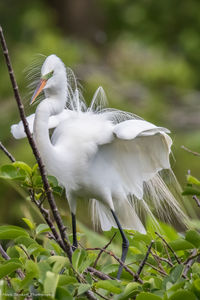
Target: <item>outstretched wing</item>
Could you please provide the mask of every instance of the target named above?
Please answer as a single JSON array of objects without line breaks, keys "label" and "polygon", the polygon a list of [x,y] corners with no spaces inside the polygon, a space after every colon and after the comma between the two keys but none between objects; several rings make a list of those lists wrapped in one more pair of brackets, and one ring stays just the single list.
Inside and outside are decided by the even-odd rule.
[{"label": "outstretched wing", "polygon": [[[117,214],[123,227],[129,229],[135,229],[144,232],[140,218],[144,219],[149,214],[154,220],[156,225],[155,216],[169,221],[174,215],[180,223],[185,224],[187,219],[181,206],[170,191],[160,175],[160,171],[164,169],[170,169],[169,155],[171,151],[172,139],[166,134],[170,131],[165,128],[158,127],[148,122],[141,120],[128,120],[115,125],[113,131],[114,139],[110,143],[99,146],[97,155],[103,157],[107,162],[117,173],[120,179],[119,181],[126,195],[122,202],[113,200],[114,207]],[[102,203],[98,203],[96,200],[92,200],[92,204],[93,214],[98,215],[101,226],[103,230],[108,230],[115,225],[109,211],[104,207]]]},{"label": "outstretched wing", "polygon": [[[55,128],[59,125],[59,123],[65,120],[70,117],[73,113],[73,111],[66,109],[59,114],[54,116],[50,116],[48,124],[48,129]],[[11,127],[11,132],[14,138],[17,139],[21,139],[26,137],[26,132],[25,134],[24,127],[22,121],[21,121],[17,124],[13,124]],[[35,118],[35,114],[31,114],[30,116],[26,117],[26,121],[27,120],[30,132],[33,133],[33,127]]]},{"label": "outstretched wing", "polygon": [[115,138],[111,143],[99,147],[99,155],[104,155],[108,157],[107,153],[110,153],[109,163],[112,164],[117,171],[121,179],[121,181],[127,194],[133,194],[139,199],[143,199],[143,182],[147,181],[154,177],[156,173],[162,169],[170,168],[169,157],[172,142],[170,137],[165,133],[170,131],[165,128],[157,127],[151,123],[141,120],[127,120],[116,125],[113,130]]}]

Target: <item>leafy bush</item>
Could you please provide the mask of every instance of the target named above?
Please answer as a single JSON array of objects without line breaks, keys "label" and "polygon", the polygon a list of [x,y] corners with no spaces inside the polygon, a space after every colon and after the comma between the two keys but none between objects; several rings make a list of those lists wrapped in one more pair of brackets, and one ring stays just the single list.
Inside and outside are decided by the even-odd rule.
[{"label": "leafy bush", "polygon": [[[200,234],[194,229],[187,231],[185,235],[181,235],[168,225],[160,222],[160,233],[155,233],[155,228],[151,220],[147,220],[147,234],[143,234],[133,231],[125,231],[130,243],[126,266],[121,277],[121,281],[115,280],[119,264],[120,245],[121,241],[118,235],[114,236],[113,241],[109,242],[115,233],[114,229],[106,233],[107,245],[102,244],[100,248],[88,248],[98,245],[95,241],[88,245],[83,247],[82,238],[86,239],[94,233],[80,225],[83,232],[79,237],[80,247],[73,252],[71,263],[64,251],[52,237],[49,226],[45,224],[36,224],[28,218],[22,218],[28,229],[17,226],[7,225],[0,226],[0,238],[7,250],[0,249],[2,256],[0,260],[0,292],[3,299],[16,299],[20,297],[28,299],[95,299],[116,299],[157,300],[162,299],[167,300],[200,299],[200,266],[198,262],[200,243]],[[3,165],[0,169],[0,178],[15,181],[25,188],[34,190],[36,200],[45,202],[43,198],[44,191],[38,171],[37,164],[32,168],[23,162],[15,162],[11,164]],[[62,191],[54,177],[50,176],[49,181],[53,192],[60,195]],[[190,175],[188,179],[188,185],[195,184],[199,185],[199,181]],[[94,238],[101,244],[101,236],[96,233]],[[187,188],[185,193],[189,193]]]}]

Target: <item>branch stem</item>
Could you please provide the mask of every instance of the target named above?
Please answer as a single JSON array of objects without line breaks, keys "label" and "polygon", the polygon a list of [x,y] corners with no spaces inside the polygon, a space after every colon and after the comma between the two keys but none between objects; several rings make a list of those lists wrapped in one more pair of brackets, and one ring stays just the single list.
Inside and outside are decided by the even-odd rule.
[{"label": "branch stem", "polygon": [[72,257],[72,249],[65,231],[65,227],[63,223],[60,215],[57,208],[49,183],[47,179],[45,168],[34,140],[29,128],[24,109],[19,92],[18,86],[16,81],[9,54],[7,46],[1,25],[0,27],[0,40],[8,70],[13,90],[14,94],[17,104],[19,112],[24,128],[26,134],[34,155],[38,163],[38,165],[41,175],[43,183],[44,189],[46,193],[49,204],[55,220],[59,230],[62,241],[63,247],[70,261]]},{"label": "branch stem", "polygon": [[141,273],[144,267],[151,252],[152,244],[153,246],[154,241],[152,240],[147,250],[146,254],[144,258],[140,264],[137,272],[135,275],[137,279],[138,280]]},{"label": "branch stem", "polygon": [[160,238],[169,249],[172,253],[174,256],[178,264],[181,264],[181,261],[180,260],[173,249],[172,248],[161,235],[157,232],[155,232],[156,235],[160,237]]},{"label": "branch stem", "polygon": [[[10,258],[8,254],[6,253],[1,244],[0,245],[0,252],[2,256],[5,260],[10,260]],[[17,269],[16,272],[21,279],[24,279],[25,277],[24,273],[19,269]]]},{"label": "branch stem", "polygon": [[14,157],[12,155],[0,141],[0,148],[7,156],[11,161],[11,162],[15,162],[16,161]]}]

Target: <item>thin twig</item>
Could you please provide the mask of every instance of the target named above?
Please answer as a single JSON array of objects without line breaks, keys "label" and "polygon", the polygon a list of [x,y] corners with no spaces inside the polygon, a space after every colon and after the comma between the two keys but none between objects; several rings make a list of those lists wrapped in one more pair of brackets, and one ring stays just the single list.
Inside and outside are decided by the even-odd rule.
[{"label": "thin twig", "polygon": [[144,258],[140,264],[137,272],[135,275],[137,279],[138,280],[141,273],[145,265],[145,263],[146,263],[150,253],[152,246],[154,242],[153,239],[148,247],[147,251]]},{"label": "thin twig", "polygon": [[181,148],[190,153],[196,156],[200,156],[200,153],[193,151],[183,145],[182,144]]},{"label": "thin twig", "polygon": [[152,256],[156,259],[155,260],[166,262],[170,267],[173,267],[174,266],[172,262],[168,259],[166,258],[160,257],[151,251]]},{"label": "thin twig", "polygon": [[98,300],[94,295],[92,291],[88,290],[89,291],[85,292],[86,295],[89,300]]},{"label": "thin twig", "polygon": [[102,271],[96,270],[96,269],[92,267],[89,267],[85,270],[91,273],[99,278],[103,280],[108,280],[112,279],[111,277],[106,274],[101,272]]},{"label": "thin twig", "polygon": [[27,251],[25,250],[27,249],[23,249],[25,248],[21,245],[19,245],[19,247],[25,254],[30,261],[31,259],[31,258]]},{"label": "thin twig", "polygon": [[8,157],[12,162],[15,162],[16,161],[14,157],[12,155],[0,141],[0,148]]},{"label": "thin twig", "polygon": [[3,258],[7,260],[10,260],[10,258],[3,248],[1,244],[0,245],[0,252]]},{"label": "thin twig", "polygon": [[185,265],[191,260],[192,260],[197,257],[200,256],[200,252],[195,253],[197,254],[193,254],[192,252],[191,256],[188,257],[185,262],[182,263]]},{"label": "thin twig", "polygon": [[166,272],[156,267],[151,264],[146,262],[146,265],[150,266],[150,267],[158,272],[163,275],[165,276],[168,274]]},{"label": "thin twig", "polygon": [[196,201],[197,206],[200,207],[200,200],[195,194],[192,198]]},{"label": "thin twig", "polygon": [[63,247],[65,250],[70,261],[71,261],[72,253],[72,249],[65,231],[65,227],[63,223],[57,208],[51,189],[49,183],[47,179],[45,168],[40,156],[39,152],[36,146],[35,142],[29,129],[28,123],[25,116],[24,107],[22,103],[14,73],[11,63],[8,50],[4,36],[3,31],[1,25],[0,28],[0,41],[2,46],[3,52],[7,66],[11,82],[14,94],[17,104],[19,112],[24,128],[26,134],[30,145],[37,161],[38,165],[41,175],[45,192],[46,192],[47,198],[53,214],[54,218],[56,222],[62,239]]},{"label": "thin twig", "polygon": [[165,249],[165,251],[169,261],[173,264],[172,260],[169,253],[168,249],[165,243],[163,243],[163,245]]},{"label": "thin twig", "polygon": [[107,300],[111,300],[110,299],[104,296],[95,290],[94,293],[103,299]]},{"label": "thin twig", "polygon": [[187,274],[189,270],[194,262],[194,258],[200,254],[197,255],[197,249],[194,249],[191,256],[190,255],[190,259],[187,259],[187,261],[185,265],[185,267],[183,271],[182,276],[185,278],[187,278]]},{"label": "thin twig", "polygon": [[[98,255],[93,265],[93,268],[95,268],[98,262],[98,261],[100,258],[103,252],[103,250],[101,250]],[[111,244],[113,240],[116,235],[116,234],[115,232],[111,239],[103,248],[104,250]]]},{"label": "thin twig", "polygon": [[[8,254],[6,253],[1,244],[0,245],[0,252],[2,256],[5,260],[10,260],[10,258]],[[25,277],[24,273],[19,269],[17,269],[16,272],[21,279],[24,279]]]},{"label": "thin twig", "polygon": [[86,248],[86,250],[101,250],[114,258],[119,264],[123,266],[123,267],[128,273],[132,275],[135,280],[142,284],[143,284],[143,282],[140,278],[138,279],[135,273],[123,263],[123,261],[119,258],[111,251],[106,250],[101,248],[95,247],[97,248]]},{"label": "thin twig", "polygon": [[179,265],[180,263],[181,265],[181,261],[180,260],[173,249],[172,248],[161,235],[157,232],[155,232],[156,236],[157,234],[165,244],[173,254],[175,258]]},{"label": "thin twig", "polygon": [[49,211],[42,206],[35,198],[34,192],[31,188],[29,191],[31,200],[39,209],[43,217],[50,228],[53,234],[52,237],[60,246],[63,250],[63,244],[61,239],[54,225],[52,220],[51,219]]}]

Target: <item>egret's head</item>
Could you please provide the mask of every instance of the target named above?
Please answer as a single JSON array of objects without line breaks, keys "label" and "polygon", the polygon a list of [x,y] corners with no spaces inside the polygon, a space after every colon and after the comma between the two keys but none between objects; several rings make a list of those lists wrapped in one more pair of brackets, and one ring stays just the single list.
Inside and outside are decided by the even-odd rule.
[{"label": "egret's head", "polygon": [[31,100],[31,104],[32,104],[43,90],[49,94],[58,94],[61,89],[62,91],[64,87],[65,88],[66,83],[65,78],[66,80],[66,71],[64,63],[55,54],[51,54],[53,55],[48,56],[44,62],[41,69],[41,78],[39,83],[33,95]]}]

